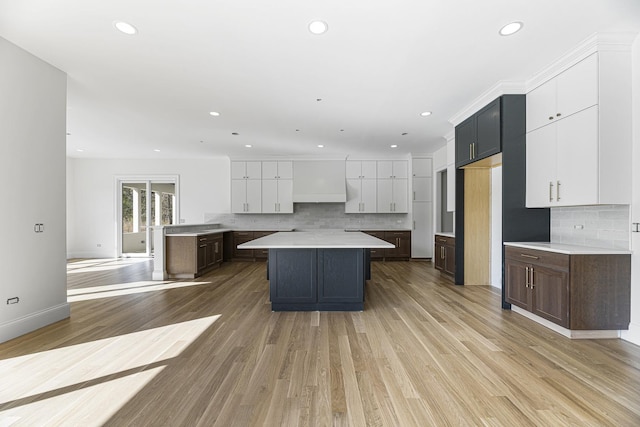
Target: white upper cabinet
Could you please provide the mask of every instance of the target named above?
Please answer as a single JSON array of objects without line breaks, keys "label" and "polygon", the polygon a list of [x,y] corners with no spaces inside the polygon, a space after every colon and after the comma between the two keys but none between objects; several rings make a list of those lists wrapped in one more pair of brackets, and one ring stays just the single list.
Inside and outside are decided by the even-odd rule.
[{"label": "white upper cabinet", "polygon": [[554,78],[550,80],[528,93],[526,98],[527,118],[527,132],[531,131],[574,114],[598,103],[598,54],[592,54]]},{"label": "white upper cabinet", "polygon": [[385,161],[377,161],[377,213],[408,213],[408,161],[404,160]]},{"label": "white upper cabinet", "polygon": [[293,179],[264,179],[262,182],[262,213],[293,213]]},{"label": "white upper cabinet", "polygon": [[388,161],[377,161],[377,179],[396,178],[408,178],[408,161],[404,160],[400,160]]},{"label": "white upper cabinet", "polygon": [[261,199],[261,161],[231,161],[231,209],[232,213],[260,213],[262,204]]},{"label": "white upper cabinet", "polygon": [[261,184],[261,180],[247,179],[231,179],[231,203],[232,213],[261,213],[261,199],[262,193]]},{"label": "white upper cabinet", "polygon": [[367,161],[349,160],[345,162],[346,164],[346,179],[376,179],[376,161]]},{"label": "white upper cabinet", "polygon": [[293,213],[293,161],[262,161],[262,213]]},{"label": "white upper cabinet", "polygon": [[[526,207],[545,207],[611,204],[629,204],[631,199],[631,57],[628,51],[621,49],[595,53],[527,94],[527,126],[528,130],[526,142]],[[555,99],[555,109],[544,107],[546,100]]]},{"label": "white upper cabinet", "polygon": [[413,158],[412,161],[412,173],[413,177],[427,177],[432,178],[432,159],[428,158]]},{"label": "white upper cabinet", "polygon": [[293,179],[293,161],[262,161],[262,179]]},{"label": "white upper cabinet", "polygon": [[346,184],[347,200],[345,206],[345,213],[377,213],[376,198],[376,190],[377,186],[376,180],[372,179],[361,179],[347,179]]},{"label": "white upper cabinet", "polygon": [[260,180],[262,176],[261,168],[262,166],[260,161],[231,161],[231,179],[255,179]]}]

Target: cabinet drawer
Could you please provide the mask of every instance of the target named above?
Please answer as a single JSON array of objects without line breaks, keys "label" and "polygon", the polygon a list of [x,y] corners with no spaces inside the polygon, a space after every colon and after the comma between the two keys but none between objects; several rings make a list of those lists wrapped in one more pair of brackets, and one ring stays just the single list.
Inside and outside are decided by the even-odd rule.
[{"label": "cabinet drawer", "polygon": [[569,255],[544,251],[515,247],[505,247],[505,258],[533,264],[548,266],[568,271],[569,267]]},{"label": "cabinet drawer", "polygon": [[446,236],[435,235],[435,242],[440,245],[447,246],[455,246],[455,238],[450,237]]}]

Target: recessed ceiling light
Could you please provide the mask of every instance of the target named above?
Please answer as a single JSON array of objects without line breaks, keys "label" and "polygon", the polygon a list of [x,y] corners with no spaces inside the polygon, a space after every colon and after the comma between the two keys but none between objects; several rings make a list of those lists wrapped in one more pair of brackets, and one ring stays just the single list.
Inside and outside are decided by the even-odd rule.
[{"label": "recessed ceiling light", "polygon": [[400,135],[405,136],[409,134],[406,132],[404,132]]},{"label": "recessed ceiling light", "polygon": [[399,146],[396,144],[394,144],[389,147],[393,148],[397,148]]},{"label": "recessed ceiling light", "polygon": [[133,35],[137,34],[137,29],[132,25],[126,22],[120,21],[115,21],[113,24],[117,30],[118,29],[121,32],[128,35]]},{"label": "recessed ceiling light", "polygon": [[422,112],[420,115],[424,117],[430,116],[433,113],[430,111],[424,111],[426,112]]},{"label": "recessed ceiling light", "polygon": [[252,148],[252,145],[248,144],[246,144],[245,147],[248,148]]},{"label": "recessed ceiling light", "polygon": [[319,148],[324,148],[324,145],[320,144],[316,146]]},{"label": "recessed ceiling light", "polygon": [[84,152],[84,150],[82,149],[76,149],[76,152]]},{"label": "recessed ceiling light", "polygon": [[328,29],[328,24],[325,22],[320,20],[316,20],[311,22],[308,27],[310,32],[313,34],[318,35],[324,34]]},{"label": "recessed ceiling light", "polygon": [[152,151],[156,152],[160,152],[162,150],[158,149],[155,149]]},{"label": "recessed ceiling light", "polygon": [[232,135],[237,136],[240,134],[237,132],[232,132]]},{"label": "recessed ceiling light", "polygon": [[212,111],[208,113],[211,114],[209,115],[216,117],[220,116],[220,113],[215,111]]},{"label": "recessed ceiling light", "polygon": [[524,23],[516,21],[508,24],[504,26],[500,29],[499,34],[503,36],[508,36],[513,34],[517,32],[522,29]]}]

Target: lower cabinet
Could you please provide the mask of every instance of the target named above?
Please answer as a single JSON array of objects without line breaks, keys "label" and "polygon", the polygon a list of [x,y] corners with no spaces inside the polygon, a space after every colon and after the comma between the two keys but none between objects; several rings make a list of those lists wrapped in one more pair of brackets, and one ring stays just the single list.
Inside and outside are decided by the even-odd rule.
[{"label": "lower cabinet", "polygon": [[512,247],[505,247],[505,297],[506,301],[565,328],[575,330],[616,330],[627,329],[630,319],[630,255],[572,255]]},{"label": "lower cabinet", "polygon": [[256,250],[244,249],[238,249],[237,246],[244,243],[275,233],[277,231],[232,231],[233,251],[233,260],[245,260],[249,261],[260,260],[266,260],[268,257],[268,249],[254,249]]},{"label": "lower cabinet", "polygon": [[365,249],[317,248],[307,248],[303,249],[271,249],[268,263],[271,301],[273,311],[306,311],[310,310],[331,311],[362,311],[364,306],[364,290],[368,266]]},{"label": "lower cabinet", "polygon": [[367,231],[363,230],[363,232],[372,236],[391,243],[395,245],[395,248],[391,249],[371,249],[371,260],[408,260],[411,256],[411,231],[394,231],[390,230],[384,231]]},{"label": "lower cabinet", "polygon": [[434,252],[435,268],[442,272],[453,276],[455,273],[455,238],[447,236],[436,235],[435,237]]},{"label": "lower cabinet", "polygon": [[195,278],[205,273],[211,269],[221,264],[223,260],[223,236],[220,232],[213,234],[205,234],[196,236],[170,235],[166,235],[166,267],[167,273],[170,278]]}]

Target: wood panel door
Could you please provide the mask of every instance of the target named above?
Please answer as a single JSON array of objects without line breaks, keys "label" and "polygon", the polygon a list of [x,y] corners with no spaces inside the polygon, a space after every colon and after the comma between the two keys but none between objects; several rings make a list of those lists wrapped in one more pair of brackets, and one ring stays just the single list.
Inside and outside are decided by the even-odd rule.
[{"label": "wood panel door", "polygon": [[517,306],[532,312],[532,296],[531,291],[528,285],[530,264],[508,259],[505,262],[505,297],[506,301]]},{"label": "wood panel door", "polygon": [[569,325],[568,288],[569,284],[567,272],[536,265],[533,265],[529,285],[533,293],[532,312],[535,314],[568,329]]}]

